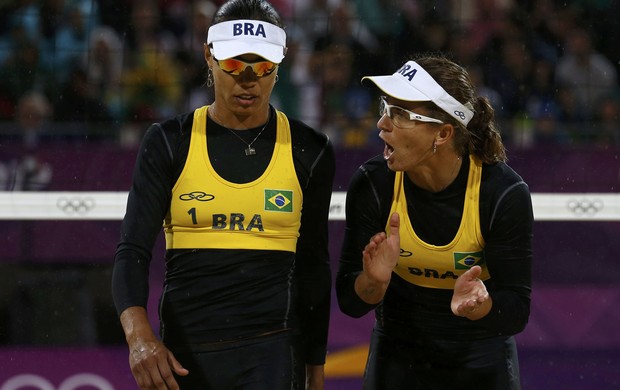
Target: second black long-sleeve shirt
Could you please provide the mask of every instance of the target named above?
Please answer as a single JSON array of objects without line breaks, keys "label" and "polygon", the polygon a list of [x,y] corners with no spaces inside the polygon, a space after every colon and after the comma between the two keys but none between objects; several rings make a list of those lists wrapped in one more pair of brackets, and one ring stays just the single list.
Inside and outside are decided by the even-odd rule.
[{"label": "second black long-sleeve shirt", "polygon": [[[336,283],[338,301],[342,311],[353,317],[359,317],[376,308],[377,321],[390,322],[390,327],[398,328],[404,338],[476,339],[503,335],[507,336],[521,332],[528,322],[531,286],[532,238],[533,215],[529,189],[521,178],[506,164],[483,165],[479,207],[482,235],[485,241],[484,254],[491,278],[485,283],[493,300],[493,308],[487,316],[477,321],[455,316],[450,309],[452,290],[421,287],[408,282],[394,273],[383,301],[378,305],[370,305],[361,300],[354,290],[355,280],[362,270],[362,250],[374,234],[385,230],[393,195],[394,172],[389,170],[382,156],[377,156],[361,166],[353,176],[347,194],[345,235]],[[455,181],[442,191],[434,194],[417,187],[405,177],[408,212],[416,234],[427,243],[434,245],[445,245],[452,240],[461,222],[470,160],[464,157],[462,167]]]}]

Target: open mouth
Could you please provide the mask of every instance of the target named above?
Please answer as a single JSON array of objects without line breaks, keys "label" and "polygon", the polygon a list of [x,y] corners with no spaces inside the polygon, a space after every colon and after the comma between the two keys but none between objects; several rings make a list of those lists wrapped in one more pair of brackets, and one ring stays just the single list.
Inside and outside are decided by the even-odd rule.
[{"label": "open mouth", "polygon": [[392,146],[386,143],[384,149],[383,156],[386,161],[388,161],[394,153],[394,150]]}]

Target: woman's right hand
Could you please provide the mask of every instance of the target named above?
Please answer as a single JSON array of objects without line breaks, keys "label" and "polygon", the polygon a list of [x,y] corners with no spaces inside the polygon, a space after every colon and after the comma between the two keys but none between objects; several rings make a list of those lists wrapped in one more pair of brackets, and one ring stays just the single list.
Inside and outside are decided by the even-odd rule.
[{"label": "woman's right hand", "polygon": [[399,224],[400,226],[399,215],[396,213],[392,213],[389,223],[390,229],[389,237],[385,232],[381,232],[374,235],[364,249],[362,253],[363,259],[363,271],[357,278],[355,282],[355,290],[362,300],[370,304],[375,304],[381,301],[390,282],[393,269],[397,265],[400,253]]},{"label": "woman's right hand", "polygon": [[170,390],[178,390],[179,386],[174,377],[174,373],[180,376],[188,375],[189,371],[182,366],[168,349],[155,335],[150,324],[145,308],[134,306],[126,309],[122,312],[120,318],[129,348],[129,362],[132,373],[140,389],[145,390],[165,389]]},{"label": "woman's right hand", "polygon": [[130,346],[129,362],[132,373],[140,389],[165,389],[178,390],[179,387],[174,377],[173,372],[179,375],[183,376],[189,373],[176,359],[172,353],[157,339],[148,341],[142,340],[134,341]]},{"label": "woman's right hand", "polygon": [[390,233],[389,237],[385,232],[381,232],[374,235],[366,246],[363,252],[363,259],[364,271],[370,279],[374,280],[379,283],[389,283],[393,269],[397,264],[400,253],[399,224],[400,226],[399,216],[397,213],[393,213],[390,218]]}]

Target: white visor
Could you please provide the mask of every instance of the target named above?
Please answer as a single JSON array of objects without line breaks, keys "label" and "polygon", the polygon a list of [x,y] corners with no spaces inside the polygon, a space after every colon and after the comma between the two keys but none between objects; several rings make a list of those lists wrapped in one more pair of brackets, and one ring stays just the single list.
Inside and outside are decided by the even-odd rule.
[{"label": "white visor", "polygon": [[393,74],[386,76],[367,76],[362,78],[362,82],[367,79],[371,81],[386,94],[397,99],[405,101],[431,101],[447,113],[466,126],[474,115],[473,109],[469,108],[458,101],[450,95],[418,64],[414,61],[409,61]]},{"label": "white visor", "polygon": [[282,28],[264,21],[254,20],[235,20],[218,23],[211,26],[208,31],[207,44],[212,45],[211,53],[217,59],[222,60],[249,53],[258,55],[274,63],[280,63],[284,57],[286,50],[286,33]]}]

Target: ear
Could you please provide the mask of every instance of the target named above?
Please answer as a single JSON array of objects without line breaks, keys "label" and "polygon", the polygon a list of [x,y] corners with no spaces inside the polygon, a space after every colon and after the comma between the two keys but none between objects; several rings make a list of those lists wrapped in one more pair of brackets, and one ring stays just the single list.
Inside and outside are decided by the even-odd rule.
[{"label": "ear", "polygon": [[455,133],[455,129],[453,125],[451,124],[441,124],[438,132],[435,138],[435,142],[437,146],[448,143],[453,138]]},{"label": "ear", "polygon": [[203,44],[204,48],[204,57],[206,62],[208,63],[209,67],[211,67],[211,63],[210,62],[212,58],[210,47],[205,43]]}]

